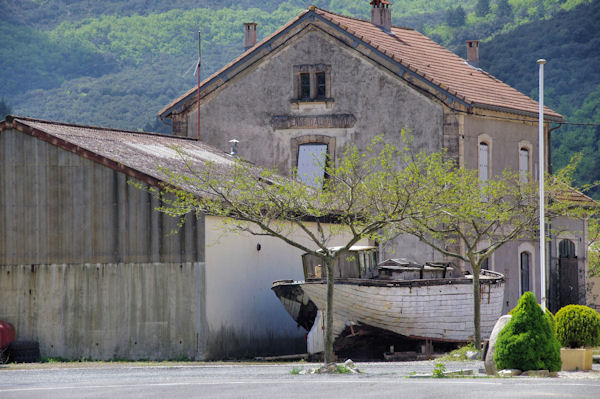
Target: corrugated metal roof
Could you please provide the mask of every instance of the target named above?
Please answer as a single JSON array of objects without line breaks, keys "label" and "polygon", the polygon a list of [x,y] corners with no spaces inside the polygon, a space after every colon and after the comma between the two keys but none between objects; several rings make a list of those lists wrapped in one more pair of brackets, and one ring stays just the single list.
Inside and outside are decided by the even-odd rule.
[{"label": "corrugated metal roof", "polygon": [[0,131],[9,128],[15,128],[30,134],[50,143],[98,162],[117,170],[134,172],[129,174],[152,184],[160,182],[168,183],[168,177],[159,170],[161,166],[173,172],[185,175],[192,176],[190,168],[200,168],[208,161],[225,166],[234,164],[234,158],[226,153],[196,140],[166,135],[128,131],[81,125],[77,125],[20,117],[10,117],[0,127]]},{"label": "corrugated metal roof", "polygon": [[[241,64],[252,57],[254,52],[261,51],[276,37],[286,33],[289,28],[305,18],[316,17],[334,25],[360,42],[373,48],[384,56],[397,63],[411,73],[470,106],[500,110],[519,114],[538,115],[539,103],[484,71],[470,65],[467,61],[420,33],[412,29],[393,27],[389,33],[368,21],[343,16],[312,6],[310,8],[209,77],[201,83],[201,90],[226,75],[228,70]],[[194,87],[162,109],[159,114],[163,117],[168,116],[172,110],[187,102],[195,102],[197,88]],[[558,120],[562,120],[562,116],[549,108],[545,107],[546,118]],[[225,84],[223,78],[218,84]]]}]

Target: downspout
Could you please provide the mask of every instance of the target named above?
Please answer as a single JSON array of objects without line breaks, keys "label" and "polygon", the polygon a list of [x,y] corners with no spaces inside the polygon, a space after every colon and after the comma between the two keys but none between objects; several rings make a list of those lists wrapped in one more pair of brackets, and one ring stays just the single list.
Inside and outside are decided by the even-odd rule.
[{"label": "downspout", "polygon": [[[556,309],[556,301],[554,297],[552,277],[553,276],[552,269],[553,259],[552,254],[552,250],[554,243],[552,233],[552,226],[551,219],[549,219],[549,224],[548,228],[550,241],[549,252],[549,267],[548,280],[550,304],[550,308],[553,313]],[[557,126],[549,128],[547,140],[548,144],[548,172],[550,176],[553,173],[551,157],[551,133],[562,126],[562,124],[558,124]],[[550,198],[548,203],[552,203],[552,198]]]}]

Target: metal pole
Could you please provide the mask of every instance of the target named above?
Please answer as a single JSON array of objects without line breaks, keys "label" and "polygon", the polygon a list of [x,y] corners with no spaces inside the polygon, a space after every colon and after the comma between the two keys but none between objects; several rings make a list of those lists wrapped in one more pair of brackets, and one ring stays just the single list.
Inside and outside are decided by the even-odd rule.
[{"label": "metal pole", "polygon": [[201,81],[200,77],[201,61],[201,33],[202,32],[198,31],[198,53],[197,76],[197,135],[198,141],[200,138],[200,85]]},{"label": "metal pole", "polygon": [[544,110],[543,73],[546,60],[538,58],[537,63],[539,66],[539,145],[538,153],[539,157],[539,200],[540,214],[539,223],[540,265],[541,297],[541,307],[545,312],[546,306],[546,296],[545,249],[545,203],[544,180],[545,166],[544,127]]}]

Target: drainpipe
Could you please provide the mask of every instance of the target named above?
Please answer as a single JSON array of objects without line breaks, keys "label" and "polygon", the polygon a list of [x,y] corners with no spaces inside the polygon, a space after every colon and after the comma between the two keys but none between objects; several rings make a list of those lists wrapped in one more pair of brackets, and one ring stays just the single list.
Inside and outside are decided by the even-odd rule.
[{"label": "drainpipe", "polygon": [[[554,297],[553,282],[553,275],[552,270],[553,260],[552,251],[554,243],[554,238],[552,235],[552,222],[550,218],[548,226],[550,242],[549,251],[548,271],[549,270],[548,280],[549,299],[550,309],[553,313],[556,309],[556,301]],[[552,127],[548,130],[548,169],[549,175],[553,175],[553,171],[551,159],[551,133],[562,126],[561,124],[556,125],[558,126]],[[552,198],[549,198],[549,202],[552,202]]]}]

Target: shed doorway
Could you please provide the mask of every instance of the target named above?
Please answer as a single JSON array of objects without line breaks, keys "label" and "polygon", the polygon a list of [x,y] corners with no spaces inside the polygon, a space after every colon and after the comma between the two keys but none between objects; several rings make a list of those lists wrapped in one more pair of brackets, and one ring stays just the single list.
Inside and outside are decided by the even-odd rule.
[{"label": "shed doorway", "polygon": [[578,290],[578,261],[575,249],[575,244],[570,240],[565,239],[559,242],[559,293],[560,297],[559,300],[560,308],[570,304],[578,304],[579,300]]}]

